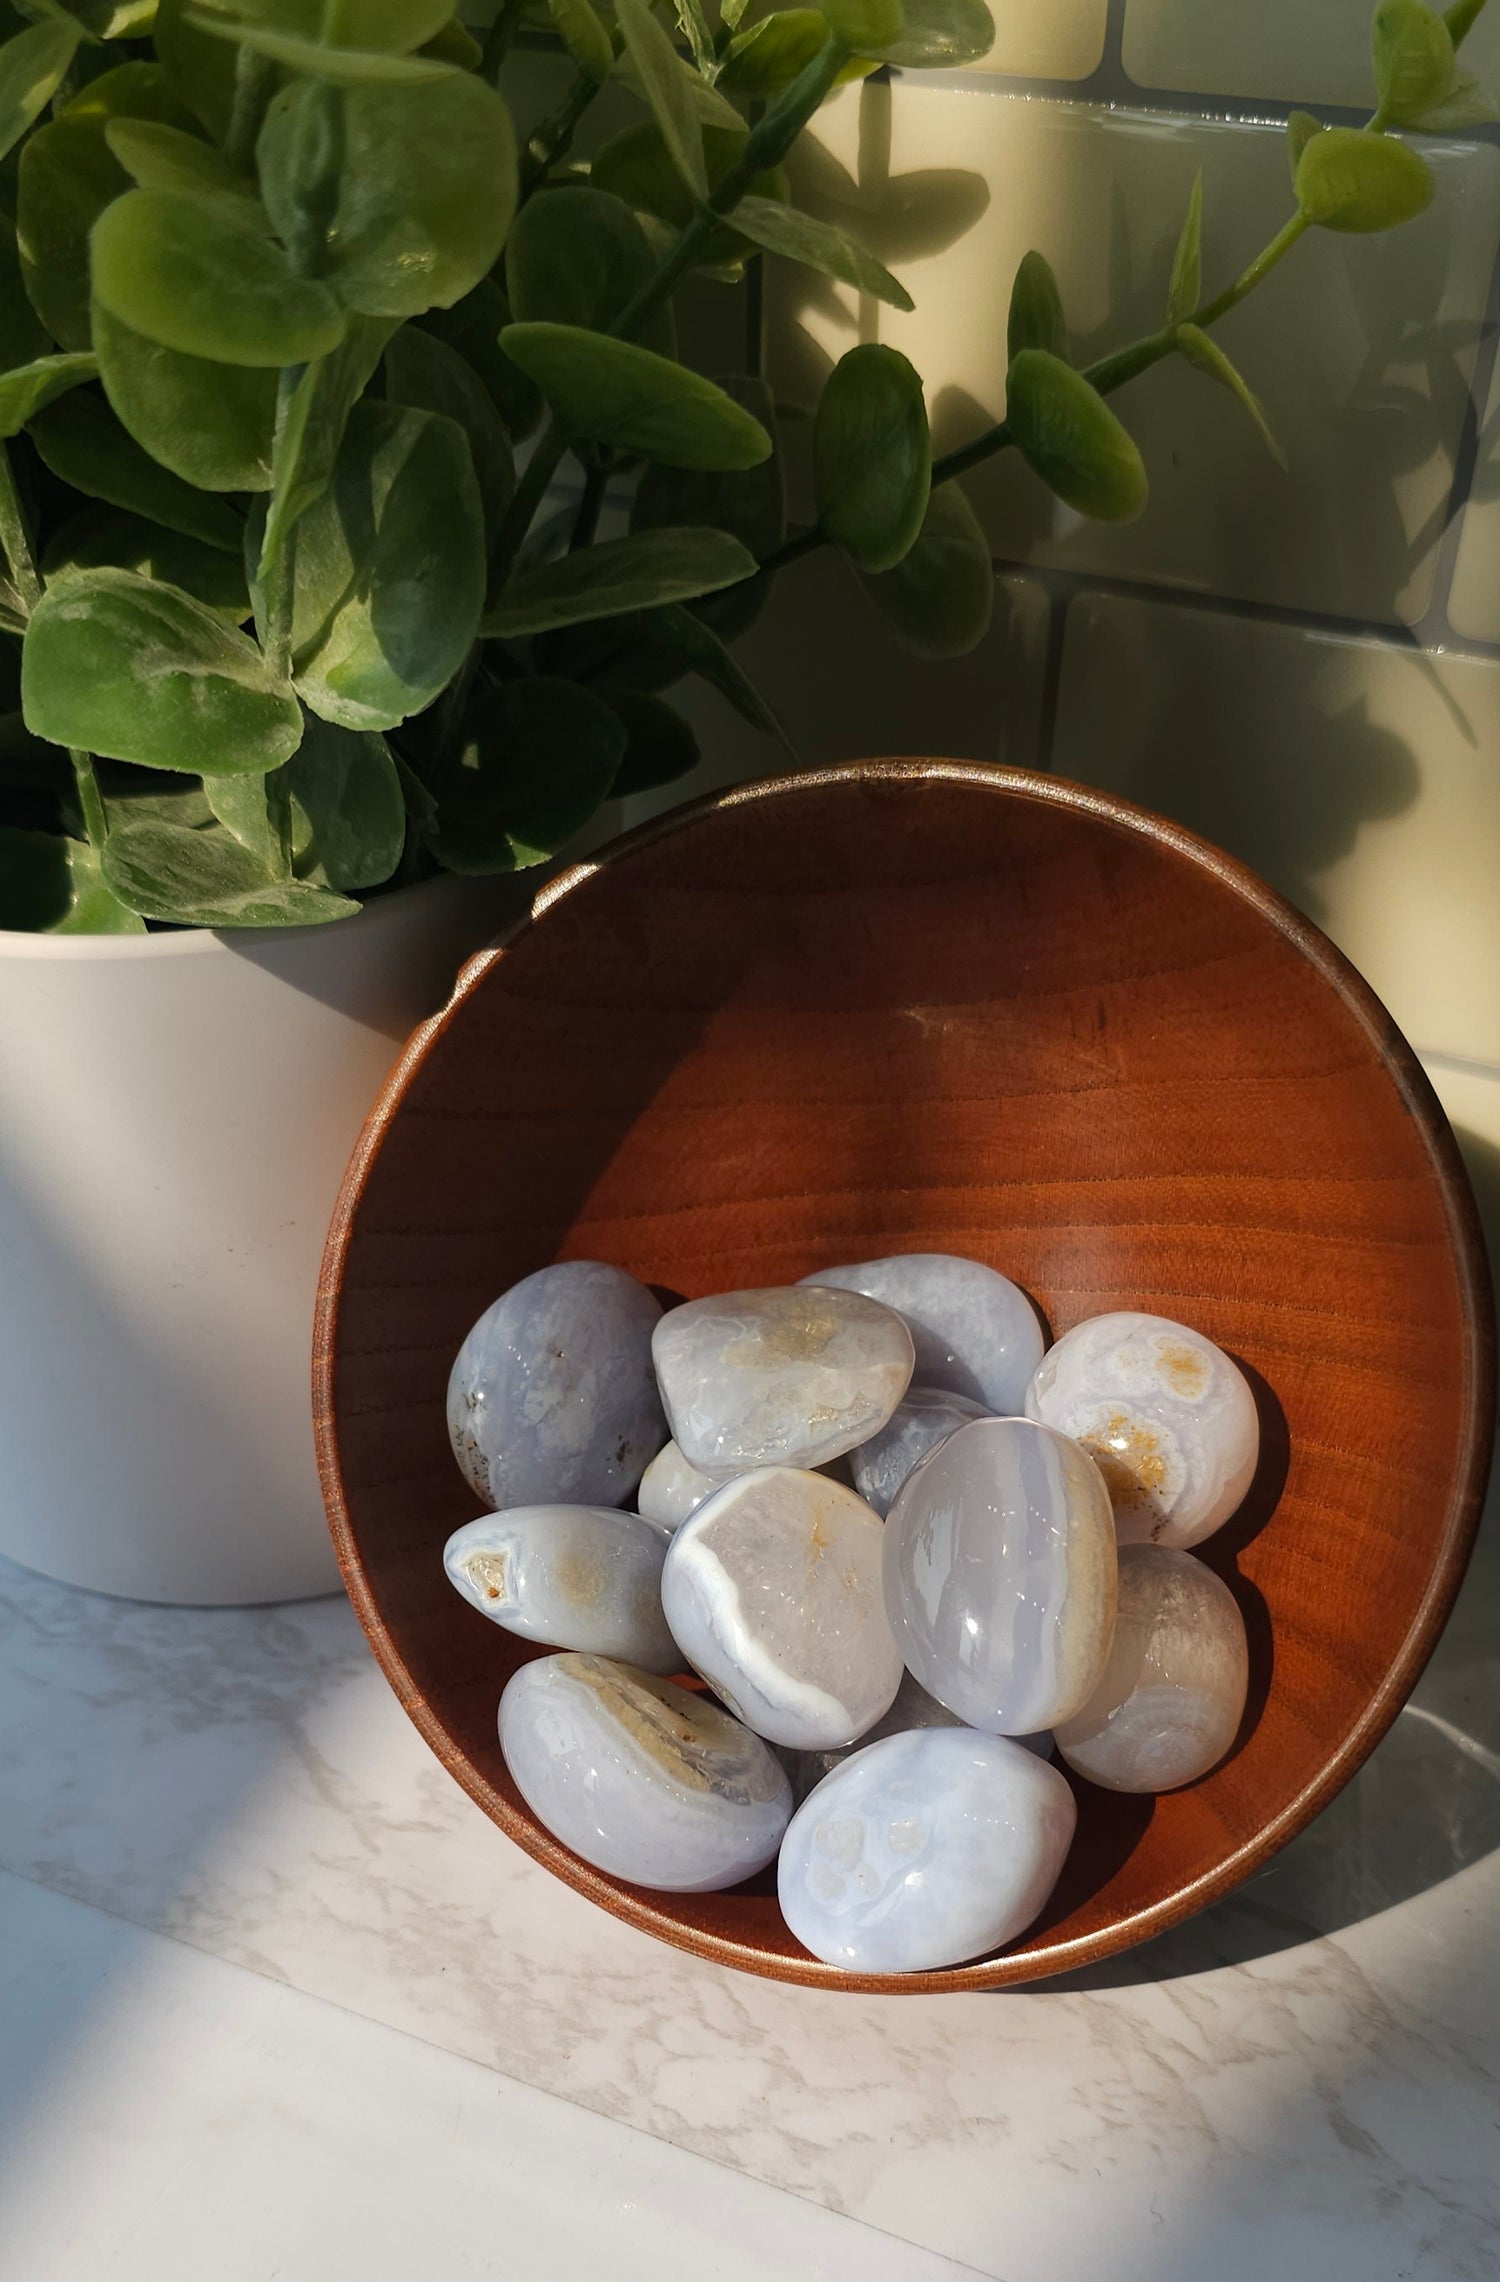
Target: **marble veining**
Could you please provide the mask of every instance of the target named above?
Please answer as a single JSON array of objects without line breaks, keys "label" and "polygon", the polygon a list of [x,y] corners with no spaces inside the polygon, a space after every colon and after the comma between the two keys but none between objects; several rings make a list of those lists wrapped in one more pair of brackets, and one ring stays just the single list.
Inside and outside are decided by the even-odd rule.
[{"label": "marble veining", "polygon": [[671,1950],[596,1910],[509,1844],[445,1774],[403,1715],[342,1600],[242,1611],[163,1610],[74,1593],[0,1563],[0,1865],[950,2256],[1004,2282],[1262,2281],[1267,2260],[1335,2282],[1492,2282],[1500,2203],[1494,2160],[1500,2078],[1500,1533],[1492,1525],[1414,1704],[1349,1790],[1251,1885],[1173,1933],[1090,1974],[988,1996],[878,1999],[764,1983]]}]

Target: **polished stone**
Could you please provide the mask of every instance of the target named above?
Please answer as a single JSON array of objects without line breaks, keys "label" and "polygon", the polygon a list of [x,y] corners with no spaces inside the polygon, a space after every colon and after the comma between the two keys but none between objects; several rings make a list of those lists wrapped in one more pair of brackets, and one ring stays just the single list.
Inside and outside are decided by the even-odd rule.
[{"label": "polished stone", "polygon": [[1057,1745],[1068,1765],[1091,1782],[1116,1791],[1153,1794],[1194,1782],[1222,1759],[1240,1727],[1247,1696],[1248,1656],[1244,1619],[1229,1587],[1188,1551],[1162,1546],[1130,1543],[1120,1548],[1117,1622],[1110,1657],[1098,1686],[1083,1708],[1057,1730]]},{"label": "polished stone", "polygon": [[777,1467],[749,1472],[722,1487],[670,1539],[661,1592],[669,1626],[689,1662],[746,1725],[772,1742],[798,1750],[836,1748],[864,1734],[890,1708],[902,1676],[901,1658],[885,1614],[881,1577],[882,1522],[853,1491],[811,1472]]},{"label": "polished stone", "polygon": [[815,1468],[850,1451],[885,1425],[912,1379],[912,1339],[899,1315],[854,1292],[787,1287],[729,1293],[687,1303],[662,1316],[653,1336],[653,1349],[661,1393],[674,1437],[689,1464],[722,1477],[762,1465]]},{"label": "polished stone", "polygon": [[786,1773],[766,1745],[703,1695],[604,1657],[566,1654],[531,1661],[512,1675],[499,1704],[499,1736],[506,1763],[524,1799],[546,1828],[583,1859],[614,1876],[663,1891],[700,1892],[730,1887],[763,1867],[775,1856],[793,1804]]},{"label": "polished stone", "polygon": [[1119,1541],[1191,1546],[1203,1540],[1234,1514],[1251,1486],[1259,1454],[1259,1423],[1254,1397],[1240,1369],[1210,1339],[1186,1326],[1147,1313],[1117,1312],[1086,1320],[1064,1335],[1043,1357],[1026,1395],[1026,1414],[1080,1441],[1096,1460],[1111,1495]]},{"label": "polished stone", "polygon": [[1094,1462],[1066,1437],[1026,1420],[981,1419],[959,1429],[936,1448],[903,1485],[886,1524],[884,1571],[886,1606],[905,1661],[920,1683],[970,1725],[990,1733],[1020,1736],[1054,1726],[1081,1708],[1097,1684],[1107,1660],[1115,1607],[1116,1550],[1109,1498]]},{"label": "polished stone", "polygon": [[1021,1413],[1027,1385],[1046,1345],[1039,1317],[1025,1293],[1009,1279],[981,1263],[951,1254],[905,1254],[823,1270],[803,1280],[807,1284],[858,1291],[896,1310],[909,1325],[915,1345],[915,1379],[921,1386],[944,1389],[968,1397],[990,1415],[1015,1416]]},{"label": "polished stone", "polygon": [[912,1386],[885,1427],[849,1455],[854,1484],[860,1495],[884,1518],[902,1484],[919,1460],[960,1426],[987,1414],[983,1406],[961,1395],[938,1389]]},{"label": "polished stone", "polygon": [[778,1895],[789,1928],[816,1957],[854,1972],[903,1973],[941,1968],[987,1954],[1014,1939],[1036,1918],[1055,1884],[1073,1835],[1077,1815],[1071,1788],[1059,1771],[1007,1738],[958,1729],[930,1728],[895,1735],[857,1750],[809,1795],[791,1820],[778,1863]]},{"label": "polished stone", "polygon": [[722,1477],[710,1475],[689,1464],[674,1439],[667,1442],[647,1466],[639,1486],[636,1503],[640,1515],[667,1535],[676,1530],[703,1501],[722,1485]]},{"label": "polished stone", "polygon": [[467,1523],[448,1540],[443,1557],[448,1579],[479,1612],[509,1631],[558,1648],[607,1655],[661,1674],[681,1670],[682,1661],[661,1609],[660,1585],[665,1543],[661,1532],[639,1516],[608,1507],[541,1505],[511,1509]]},{"label": "polished stone", "polygon": [[[855,1743],[829,1751],[784,1753],[795,1796],[799,1803],[822,1778],[844,1763],[854,1752],[889,1736],[931,1727],[962,1728],[965,1723],[924,1690],[909,1672],[904,1672],[896,1697],[888,1712]],[[1054,1739],[1049,1730],[1030,1736],[1019,1736],[1011,1739],[1045,1760],[1053,1757]]]},{"label": "polished stone", "polygon": [[615,1267],[593,1262],[566,1262],[542,1269],[513,1286],[482,1315],[464,1340],[450,1377],[447,1401],[448,1427],[455,1455],[475,1494],[493,1510],[552,1501],[620,1506],[635,1490],[647,1462],[668,1438],[651,1362],[650,1339],[662,1309],[647,1287]]}]

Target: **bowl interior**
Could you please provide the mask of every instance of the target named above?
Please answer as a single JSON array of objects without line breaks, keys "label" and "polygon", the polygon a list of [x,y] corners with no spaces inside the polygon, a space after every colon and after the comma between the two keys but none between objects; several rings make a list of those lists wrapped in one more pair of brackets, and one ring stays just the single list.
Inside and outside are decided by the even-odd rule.
[{"label": "bowl interior", "polygon": [[514,1839],[606,1907],[701,1953],[791,1979],[851,1985],[804,1954],[782,1925],[770,1875],[725,1895],[662,1897],[603,1878],[540,1830],[510,1784],[496,1743],[495,1703],[525,1648],[459,1601],[440,1571],[444,1538],[477,1510],[446,1445],[443,1390],[468,1325],[505,1286],[556,1257],[598,1257],[681,1296],[793,1280],[823,1265],[909,1249],[967,1253],[1018,1279],[1058,1332],[1105,1309],[1145,1308],[1202,1328],[1246,1365],[1262,1405],[1264,1464],[1245,1511],[1202,1550],[1237,1593],[1252,1643],[1251,1703],[1237,1747],[1199,1786],[1152,1801],[1079,1786],[1079,1834],[1061,1884],[1029,1936],[998,1959],[918,1979],[923,1988],[991,1985],[1073,1967],[1161,1930],[1256,1867],[1344,1782],[1397,1711],[1439,1630],[1465,1562],[1482,1488],[1492,1367],[1482,1254],[1456,1149],[1423,1077],[1383,1010],[1322,937],[1249,874],[1187,835],[1112,800],[1014,773],[912,761],[775,781],[654,825],[557,885],[505,945],[470,965],[448,1010],[417,1037],[369,1122],[330,1237],[320,1316],[316,1390],[325,1488],[350,1587],[392,1682],[446,1764]]}]

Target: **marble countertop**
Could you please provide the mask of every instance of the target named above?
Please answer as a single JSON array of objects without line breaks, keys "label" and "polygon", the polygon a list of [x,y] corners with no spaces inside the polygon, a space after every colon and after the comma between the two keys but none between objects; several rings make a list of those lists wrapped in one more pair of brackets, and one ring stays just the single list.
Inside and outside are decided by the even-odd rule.
[{"label": "marble countertop", "polygon": [[654,2275],[665,2261],[731,2282],[758,2275],[990,2276],[1013,2282],[1220,2282],[1494,2282],[1500,2250],[1500,1505],[1494,1498],[1458,1610],[1411,1704],[1355,1783],[1269,1869],[1211,1912],[1105,1968],[1013,1992],[878,2000],[761,1983],[670,1950],[593,1909],[515,1850],[442,1772],[397,1707],[342,1599],[244,1611],[178,1611],[101,1599],[0,1566],[0,2270],[12,2282],[382,2282],[388,2276]]}]

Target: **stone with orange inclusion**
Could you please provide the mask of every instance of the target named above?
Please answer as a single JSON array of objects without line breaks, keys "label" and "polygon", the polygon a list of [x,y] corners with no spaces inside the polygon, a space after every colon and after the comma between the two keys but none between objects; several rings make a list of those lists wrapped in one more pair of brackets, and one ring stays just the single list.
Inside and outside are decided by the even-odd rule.
[{"label": "stone with orange inclusion", "polygon": [[1254,1398],[1241,1370],[1210,1339],[1185,1325],[1144,1313],[1118,1312],[1086,1320],[1064,1335],[1040,1362],[1026,1395],[1026,1415],[1074,1438],[1092,1455],[1109,1488],[1120,1543],[1150,1542],[1181,1548],[1197,1544],[1228,1520],[1242,1502],[1254,1476],[1259,1452],[1259,1424]]}]

